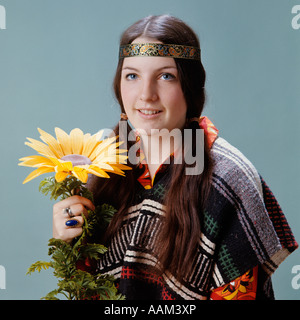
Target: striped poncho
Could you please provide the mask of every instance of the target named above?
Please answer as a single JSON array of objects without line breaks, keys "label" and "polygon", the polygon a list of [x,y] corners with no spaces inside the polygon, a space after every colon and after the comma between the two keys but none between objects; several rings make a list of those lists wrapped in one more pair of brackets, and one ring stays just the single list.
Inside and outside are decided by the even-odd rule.
[{"label": "striped poncho", "polygon": [[156,174],[152,189],[146,189],[137,181],[137,195],[135,201],[129,209],[118,232],[114,235],[107,252],[97,263],[97,271],[114,275],[117,279],[119,290],[129,299],[208,299],[212,290],[232,281],[258,265],[260,272],[257,298],[273,298],[270,276],[278,266],[291,252],[297,248],[297,244],[281,209],[269,188],[248,159],[238,150],[222,138],[218,136],[211,149],[211,153],[215,163],[212,179],[212,186],[205,212],[199,212],[199,217],[201,224],[201,231],[197,253],[191,262],[193,267],[191,273],[186,275],[182,284],[168,271],[159,276],[156,271],[157,260],[153,252],[154,245],[165,211],[163,201],[169,179],[169,169],[163,170]]}]

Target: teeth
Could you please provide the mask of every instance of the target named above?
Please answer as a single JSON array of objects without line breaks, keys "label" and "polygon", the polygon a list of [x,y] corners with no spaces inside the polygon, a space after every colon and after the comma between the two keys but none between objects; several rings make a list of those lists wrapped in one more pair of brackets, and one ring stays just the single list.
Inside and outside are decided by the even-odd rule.
[{"label": "teeth", "polygon": [[147,115],[151,115],[159,113],[160,111],[145,110],[139,110],[140,112]]}]

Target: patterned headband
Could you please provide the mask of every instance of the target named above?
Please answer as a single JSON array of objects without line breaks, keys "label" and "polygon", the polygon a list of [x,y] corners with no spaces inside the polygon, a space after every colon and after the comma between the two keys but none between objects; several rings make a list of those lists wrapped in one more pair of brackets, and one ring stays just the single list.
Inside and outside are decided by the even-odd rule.
[{"label": "patterned headband", "polygon": [[196,47],[181,45],[171,44],[149,43],[140,43],[136,44],[129,44],[120,46],[119,55],[119,59],[128,57],[141,56],[146,57],[150,56],[167,57],[195,60],[200,60],[200,49]]}]

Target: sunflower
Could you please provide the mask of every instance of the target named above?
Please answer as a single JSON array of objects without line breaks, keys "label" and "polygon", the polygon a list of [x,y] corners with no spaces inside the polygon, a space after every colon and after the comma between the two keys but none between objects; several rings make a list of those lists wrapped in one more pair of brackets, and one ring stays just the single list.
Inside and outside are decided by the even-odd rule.
[{"label": "sunflower", "polygon": [[40,154],[21,158],[18,165],[37,168],[27,176],[23,183],[24,184],[44,173],[56,172],[55,177],[56,181],[60,182],[70,175],[75,177],[84,183],[88,181],[88,174],[92,174],[100,177],[109,178],[108,173],[114,173],[124,176],[123,170],[127,170],[131,168],[125,165],[128,156],[120,154],[128,151],[123,149],[117,149],[122,142],[116,142],[116,137],[107,138],[103,140],[100,140],[103,134],[103,129],[94,135],[88,134],[84,134],[80,129],[76,128],[71,131],[69,135],[60,128],[55,128],[56,140],[53,136],[38,128],[42,142],[34,139],[30,138],[24,143]]}]

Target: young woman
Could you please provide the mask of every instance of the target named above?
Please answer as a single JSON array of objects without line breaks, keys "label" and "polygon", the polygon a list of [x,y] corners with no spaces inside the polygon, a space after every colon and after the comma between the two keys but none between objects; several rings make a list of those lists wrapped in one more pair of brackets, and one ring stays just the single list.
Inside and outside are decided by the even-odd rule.
[{"label": "young woman", "polygon": [[[199,41],[192,29],[179,19],[167,15],[146,17],[129,27],[122,35],[120,45],[120,57],[114,81],[115,93],[121,108],[121,120],[114,130],[116,134],[126,137],[127,149],[137,145],[141,160],[136,164],[129,155],[129,160],[132,170],[126,172],[126,177],[113,176],[109,179],[93,178],[88,182],[95,196],[95,204],[79,196],[73,196],[54,205],[53,214],[53,236],[69,242],[81,233],[82,218],[81,214],[101,203],[110,203],[118,210],[104,235],[99,235],[108,247],[108,251],[94,266],[94,270],[115,275],[119,290],[129,299],[274,299],[270,277],[281,261],[298,246],[276,200],[268,187],[251,163],[236,149],[218,135],[218,131],[208,119],[201,116],[205,101],[205,71],[201,62]],[[204,133],[203,170],[188,175],[188,169],[193,169],[193,165],[184,160],[188,152],[196,156],[201,144],[198,133],[201,128]],[[155,140],[157,133],[179,131],[179,144],[167,142],[163,136]],[[80,223],[73,229],[64,225],[69,216],[65,214],[67,207],[69,215]],[[121,127],[128,132],[135,128],[135,140],[125,135]]]}]

